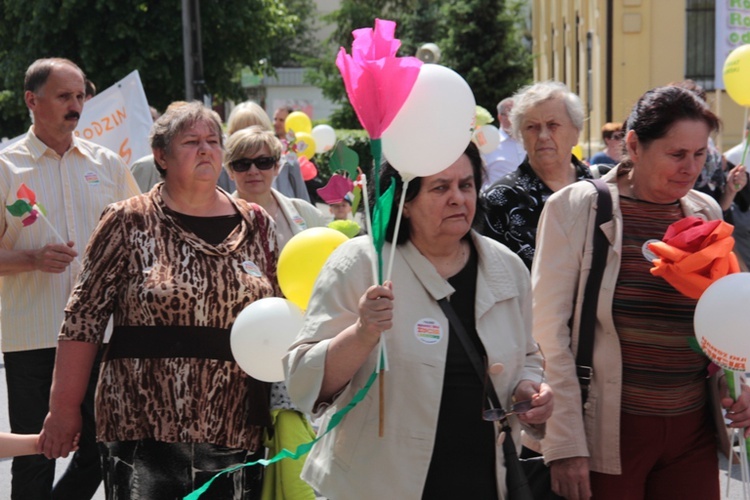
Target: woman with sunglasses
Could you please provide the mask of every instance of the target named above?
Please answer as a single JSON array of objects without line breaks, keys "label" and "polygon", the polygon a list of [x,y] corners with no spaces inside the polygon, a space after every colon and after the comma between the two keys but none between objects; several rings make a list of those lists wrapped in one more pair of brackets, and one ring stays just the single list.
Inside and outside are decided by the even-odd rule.
[{"label": "woman with sunglasses", "polygon": [[291,237],[307,228],[325,226],[328,221],[318,209],[308,202],[298,198],[289,198],[272,187],[273,181],[279,171],[282,145],[272,132],[259,126],[253,126],[233,132],[227,143],[227,153],[225,165],[231,179],[235,181],[236,187],[235,196],[263,207],[276,223],[279,247],[282,248]]},{"label": "woman with sunglasses", "polygon": [[607,122],[602,128],[602,140],[605,146],[604,150],[597,153],[592,156],[589,161],[589,165],[615,165],[619,163],[622,157],[624,133],[622,129],[622,123],[616,122]]},{"label": "woman with sunglasses", "polygon": [[[260,126],[253,126],[233,132],[227,143],[227,154],[225,166],[237,189],[233,195],[262,207],[276,223],[276,242],[280,251],[294,235],[308,228],[325,226],[327,221],[321,212],[307,201],[297,198],[289,198],[272,187],[273,180],[279,171],[282,144],[273,132]],[[315,434],[306,417],[290,400],[283,382],[272,384],[271,393],[271,412],[274,425],[273,440],[266,443],[273,453],[284,449],[295,450],[298,446],[315,438]],[[314,491],[299,476],[305,460],[301,459],[277,462],[269,466],[266,471],[267,476],[264,480],[264,498],[286,498],[292,500],[315,499]]]},{"label": "woman with sunglasses", "polygon": [[[114,332],[103,359],[96,397],[97,439],[100,443],[106,498],[180,499],[204,484],[218,471],[264,457],[263,432],[272,424],[269,409],[270,384],[251,379],[236,363],[230,348],[230,329],[237,315],[249,304],[260,299],[280,295],[276,278],[277,251],[274,224],[263,209],[231,197],[215,185],[222,169],[223,137],[219,115],[197,101],[171,108],[153,124],[150,140],[156,164],[163,180],[148,193],[108,206],[87,248],[81,272],[66,309],[58,349],[49,413],[41,436],[42,449],[49,458],[66,456],[81,425],[80,406],[94,357],[110,317],[114,315]],[[260,491],[261,467],[245,467],[215,479],[208,493],[213,498],[256,499]]]},{"label": "woman with sunglasses", "polygon": [[[409,181],[400,229],[395,229],[397,206],[404,185],[397,171],[387,164],[381,172],[380,186],[384,190],[395,180],[396,190],[383,254],[395,253],[392,282],[373,287],[373,251],[366,237],[355,238],[336,249],[319,275],[306,314],[305,325],[287,357],[289,389],[294,401],[306,410],[322,416],[321,427],[326,429],[334,414],[354,403],[378,365],[380,335],[387,339],[389,369],[384,376],[382,438],[379,434],[380,407],[377,384],[311,449],[302,476],[327,499],[506,499],[505,459],[497,419],[503,417],[486,402],[492,387],[503,409],[515,413],[508,418],[517,447],[522,427],[538,436],[553,408],[553,396],[542,380],[542,356],[531,335],[531,302],[529,274],[521,260],[507,248],[471,229],[480,220],[477,199],[485,168],[477,147],[472,143],[454,163],[439,173]],[[463,346],[462,337],[474,348],[476,364]],[[448,307],[459,317],[449,320]]]}]

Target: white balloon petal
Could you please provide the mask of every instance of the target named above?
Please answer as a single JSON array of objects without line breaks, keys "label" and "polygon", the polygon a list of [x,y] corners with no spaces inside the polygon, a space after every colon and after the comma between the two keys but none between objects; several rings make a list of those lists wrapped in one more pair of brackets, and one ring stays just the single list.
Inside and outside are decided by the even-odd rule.
[{"label": "white balloon petal", "polygon": [[471,139],[476,109],[474,96],[468,84],[459,74],[448,68],[437,64],[423,64],[413,88],[403,106],[387,129],[382,133],[382,146],[383,154],[390,164],[405,178],[428,176],[440,172],[455,162],[465,150]]}]

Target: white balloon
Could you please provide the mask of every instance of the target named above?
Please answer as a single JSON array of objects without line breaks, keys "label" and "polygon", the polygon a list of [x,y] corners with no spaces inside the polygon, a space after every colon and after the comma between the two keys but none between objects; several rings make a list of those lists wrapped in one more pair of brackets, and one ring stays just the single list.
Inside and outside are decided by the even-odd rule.
[{"label": "white balloon", "polygon": [[336,142],[336,136],[335,131],[330,125],[322,124],[314,127],[311,132],[316,144],[316,153],[323,153],[332,149]]},{"label": "white balloon", "polygon": [[284,298],[262,298],[250,304],[242,310],[233,324],[230,337],[230,346],[236,361],[247,374],[258,380],[269,382],[276,382],[284,380],[282,359],[303,325],[303,310]]},{"label": "white balloon", "polygon": [[474,132],[473,139],[477,145],[480,152],[484,154],[490,153],[498,147],[500,143],[499,129],[492,125],[487,124],[480,127]]},{"label": "white balloon", "polygon": [[699,344],[709,358],[721,367],[743,373],[748,371],[747,361],[750,356],[750,295],[750,273],[744,272],[728,275],[712,283],[702,294],[695,309],[694,324],[695,334]]},{"label": "white balloon", "polygon": [[398,170],[405,179],[436,174],[447,168],[459,158],[471,140],[476,109],[474,96],[469,86],[461,76],[449,68],[435,64],[425,64],[420,67],[419,74],[412,90],[397,115],[382,135],[382,147],[384,156],[394,168]]}]

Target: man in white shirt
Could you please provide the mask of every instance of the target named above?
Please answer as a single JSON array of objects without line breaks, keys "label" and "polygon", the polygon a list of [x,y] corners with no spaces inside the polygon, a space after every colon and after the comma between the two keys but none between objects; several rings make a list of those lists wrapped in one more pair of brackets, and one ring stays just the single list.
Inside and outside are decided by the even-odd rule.
[{"label": "man in white shirt", "polygon": [[[49,399],[58,335],[64,316],[64,308],[81,267],[82,254],[104,208],[112,203],[140,193],[128,168],[119,156],[108,149],[73,136],[81,114],[85,97],[85,74],[76,64],[66,59],[38,59],[26,70],[24,99],[33,116],[33,124],[26,135],[0,153],[0,200],[5,207],[30,197],[29,191],[18,191],[22,184],[36,195],[36,206],[33,200],[14,215],[3,207],[0,216],[0,289],[2,348],[5,365],[11,432],[21,434],[39,434],[49,409]],[[14,458],[12,466],[11,499],[87,499],[93,496],[102,480],[93,416],[93,395],[99,366],[95,364],[87,393],[80,395],[83,423],[80,445],[64,475],[53,488],[55,462],[40,455]],[[29,204],[46,215],[29,213]]]},{"label": "man in white shirt", "polygon": [[482,191],[484,191],[498,180],[516,169],[523,161],[526,155],[523,145],[518,141],[512,137],[511,132],[512,128],[509,117],[513,104],[512,98],[505,98],[497,104],[497,115],[500,126],[499,128],[500,142],[497,148],[488,154],[482,155],[486,164],[487,173],[487,177],[482,187]]}]

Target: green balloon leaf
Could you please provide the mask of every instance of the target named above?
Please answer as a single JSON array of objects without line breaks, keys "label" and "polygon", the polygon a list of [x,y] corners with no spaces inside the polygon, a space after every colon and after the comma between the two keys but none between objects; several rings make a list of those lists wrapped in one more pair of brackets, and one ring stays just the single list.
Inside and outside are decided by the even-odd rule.
[{"label": "green balloon leaf", "polygon": [[359,157],[356,152],[339,141],[333,150],[330,157],[329,164],[332,171],[344,170],[348,173],[351,179],[357,179],[357,168],[359,165]]}]

